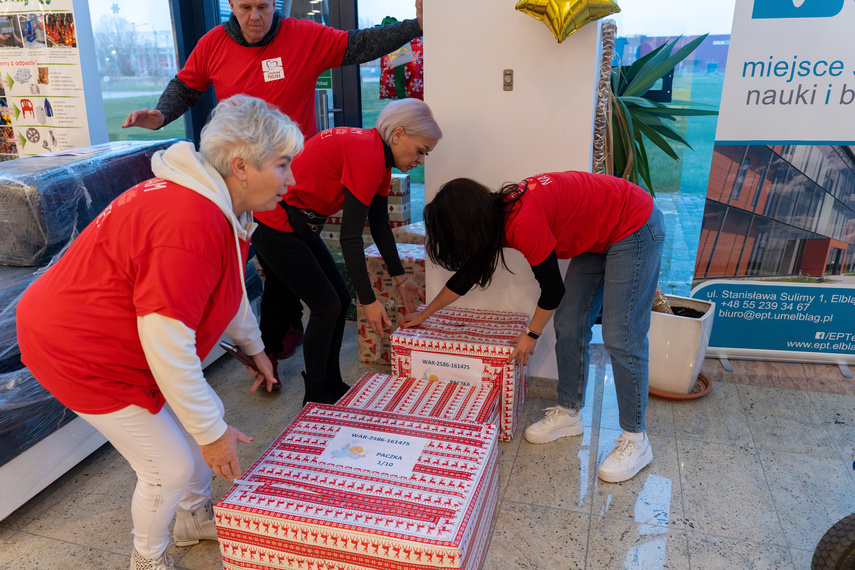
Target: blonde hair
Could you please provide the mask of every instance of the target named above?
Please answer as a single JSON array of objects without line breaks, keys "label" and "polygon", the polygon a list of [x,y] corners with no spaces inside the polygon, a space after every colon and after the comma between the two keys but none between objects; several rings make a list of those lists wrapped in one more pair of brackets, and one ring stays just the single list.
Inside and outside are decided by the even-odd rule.
[{"label": "blonde hair", "polygon": [[284,154],[295,155],[303,148],[303,136],[298,126],[289,117],[273,106],[260,99],[244,95],[236,95],[220,102],[213,111],[200,136],[200,154],[225,178],[231,175],[231,160],[235,157],[241,157],[256,169],[260,169],[263,165],[276,156]]},{"label": "blonde hair", "polygon": [[407,134],[438,140],[442,138],[442,132],[434,118],[431,110],[427,104],[418,99],[407,98],[390,102],[380,113],[378,117],[376,127],[383,141],[390,145],[393,133],[398,127],[402,127]]}]

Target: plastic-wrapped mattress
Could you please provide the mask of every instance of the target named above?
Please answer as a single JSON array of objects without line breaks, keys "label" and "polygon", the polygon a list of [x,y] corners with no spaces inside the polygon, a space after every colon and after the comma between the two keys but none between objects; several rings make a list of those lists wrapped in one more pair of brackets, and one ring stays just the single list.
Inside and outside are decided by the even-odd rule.
[{"label": "plastic-wrapped mattress", "polygon": [[73,232],[81,230],[101,212],[112,199],[132,186],[153,176],[151,170],[151,156],[157,151],[168,147],[182,139],[172,139],[163,141],[117,141],[69,151],[23,158],[0,163],[0,265],[33,266],[43,265],[64,246]]}]

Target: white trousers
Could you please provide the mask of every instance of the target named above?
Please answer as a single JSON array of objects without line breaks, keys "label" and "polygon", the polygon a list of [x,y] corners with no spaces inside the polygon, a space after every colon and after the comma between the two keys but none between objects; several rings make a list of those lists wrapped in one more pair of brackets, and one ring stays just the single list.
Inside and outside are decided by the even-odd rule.
[{"label": "white trousers", "polygon": [[[155,559],[161,556],[169,544],[169,526],[179,505],[184,509],[192,511],[204,505],[211,496],[213,470],[204,464],[199,446],[188,433],[167,403],[158,414],[151,414],[147,409],[132,405],[112,413],[95,415],[78,413],[79,416],[99,430],[131,465],[137,475],[137,483],[132,502],[134,546],[143,557]],[[211,390],[214,399],[223,414],[224,409],[221,399]]]}]

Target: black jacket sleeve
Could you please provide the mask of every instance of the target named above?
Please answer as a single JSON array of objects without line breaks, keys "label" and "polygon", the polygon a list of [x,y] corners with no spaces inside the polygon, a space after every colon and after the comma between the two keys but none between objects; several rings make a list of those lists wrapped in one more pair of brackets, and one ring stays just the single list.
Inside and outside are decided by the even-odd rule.
[{"label": "black jacket sleeve", "polygon": [[446,281],[446,287],[456,294],[462,296],[471,290],[475,283],[469,281],[462,277],[460,273],[455,273]]},{"label": "black jacket sleeve", "polygon": [[345,263],[360,303],[364,305],[372,303],[376,298],[368,274],[364,253],[364,243],[362,237],[366,220],[369,221],[372,235],[392,277],[404,274],[404,270],[397,253],[397,249],[389,224],[387,199],[383,197],[375,197],[370,207],[362,203],[346,188],[343,209],[340,238],[340,242]]},{"label": "black jacket sleeve", "polygon": [[422,31],[416,18],[388,25],[349,31],[346,49],[341,65],[357,64],[375,60],[396,50],[416,38],[422,36]]},{"label": "black jacket sleeve", "polygon": [[161,95],[157,104],[156,109],[162,113],[164,117],[164,126],[170,123],[182,115],[188,110],[196,105],[204,92],[195,90],[176,77],[174,77],[167,86]]},{"label": "black jacket sleeve", "polygon": [[556,253],[554,249],[547,258],[541,263],[532,267],[533,273],[541,288],[541,294],[536,306],[546,310],[553,310],[558,307],[565,292],[564,282],[561,276]]}]

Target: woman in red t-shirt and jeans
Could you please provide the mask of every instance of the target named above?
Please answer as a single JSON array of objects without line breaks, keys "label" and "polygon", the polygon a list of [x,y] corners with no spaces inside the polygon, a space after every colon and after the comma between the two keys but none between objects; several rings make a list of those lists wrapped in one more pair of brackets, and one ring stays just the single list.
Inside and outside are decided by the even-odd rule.
[{"label": "woman in red t-shirt and jeans", "polygon": [[[339,358],[346,316],[351,300],[350,290],[320,235],[329,216],[342,209],[340,241],[345,264],[367,320],[381,338],[390,322],[383,304],[375,297],[366,266],[362,236],[367,219],[374,240],[403,299],[407,312],[416,310],[421,290],[404,272],[389,222],[388,203],[392,166],[406,172],[420,165],[442,136],[429,107],[417,98],[391,102],[380,112],[375,129],[340,127],[325,130],[309,140],[293,165],[296,182],[275,210],[255,213],[260,226],[252,238],[253,246],[279,278],[309,307],[310,315],[304,338],[303,351],[306,368],[304,401],[335,403],[350,387],[342,381]],[[267,320],[268,313],[262,300],[260,327],[264,336],[266,328],[278,324]]]},{"label": "woman in red t-shirt and jeans", "polygon": [[[527,330],[516,339],[516,347],[509,360],[526,363],[550,318],[555,314],[556,350],[559,377],[557,406],[548,408],[545,417],[525,430],[525,438],[532,443],[547,443],[564,436],[582,435],[584,428],[579,410],[583,407],[588,374],[589,346],[594,324],[602,308],[603,339],[612,361],[623,435],[599,469],[599,478],[612,482],[627,480],[652,461],[652,451],[644,431],[648,388],[648,349],[647,336],[665,236],[663,218],[648,192],[623,179],[581,172],[556,172],[529,177],[518,184],[505,185],[497,194],[473,180],[462,178],[446,183],[424,210],[428,256],[435,263],[456,273],[423,312],[405,317],[404,327],[418,326],[428,316],[458,299],[475,285],[487,287],[503,255],[503,246],[519,250],[530,264],[542,291]],[[562,281],[557,259],[571,259],[566,275]]]}]

